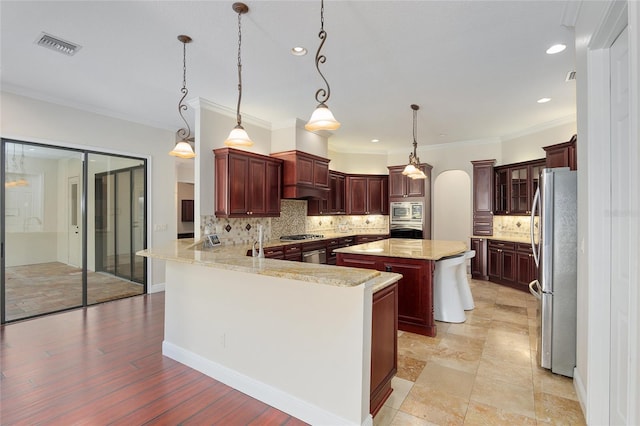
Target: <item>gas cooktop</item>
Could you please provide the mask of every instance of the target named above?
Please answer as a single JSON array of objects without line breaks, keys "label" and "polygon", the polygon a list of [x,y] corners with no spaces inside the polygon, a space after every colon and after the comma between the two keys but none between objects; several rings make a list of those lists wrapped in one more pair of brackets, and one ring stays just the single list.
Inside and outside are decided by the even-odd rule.
[{"label": "gas cooktop", "polygon": [[306,240],[323,238],[323,234],[299,234],[295,235],[281,236],[280,239],[282,241],[291,241]]}]

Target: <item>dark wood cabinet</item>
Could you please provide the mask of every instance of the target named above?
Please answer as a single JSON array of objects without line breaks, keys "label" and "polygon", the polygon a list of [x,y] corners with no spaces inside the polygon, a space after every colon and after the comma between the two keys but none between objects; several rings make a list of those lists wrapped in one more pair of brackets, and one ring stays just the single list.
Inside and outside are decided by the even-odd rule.
[{"label": "dark wood cabinet", "polygon": [[215,163],[215,198],[216,202],[215,213],[216,217],[235,217],[258,216],[265,217],[280,216],[280,185],[282,161],[257,154],[229,148],[214,149]]},{"label": "dark wood cabinet", "polygon": [[576,149],[577,135],[573,135],[569,141],[549,146],[543,147],[546,153],[546,167],[550,168],[561,167],[568,167],[572,170],[577,170],[577,156]]},{"label": "dark wood cabinet", "polygon": [[489,279],[488,275],[487,266],[487,240],[483,238],[471,238],[470,248],[475,251],[475,256],[471,260],[471,274],[473,279],[487,280]]},{"label": "dark wood cabinet", "polygon": [[433,273],[435,266],[435,261],[364,255],[348,253],[337,253],[337,265],[370,269],[402,274],[403,276],[398,282],[398,328],[401,330],[429,336],[436,336],[436,326],[433,316]]},{"label": "dark wood cabinet", "polygon": [[353,245],[357,237],[343,237],[341,238],[334,238],[326,241],[326,254],[327,264],[334,265],[336,264],[336,254],[334,250],[339,248],[346,247]]},{"label": "dark wood cabinet", "polygon": [[266,248],[263,248],[264,256],[265,258],[276,259],[285,259],[285,257],[283,247],[270,247]]},{"label": "dark wood cabinet", "polygon": [[285,260],[302,262],[302,244],[290,244],[283,246],[284,256]]},{"label": "dark wood cabinet", "polygon": [[545,159],[541,159],[531,161],[507,165],[494,168],[494,213],[497,215],[529,215],[531,210],[534,193],[539,181],[540,172],[545,166]]},{"label": "dark wood cabinet", "polygon": [[390,383],[397,371],[397,341],[398,319],[398,284],[393,284],[373,294],[372,308],[371,359],[370,404],[370,413],[375,416],[393,390]]},{"label": "dark wood cabinet", "polygon": [[472,161],[473,167],[473,217],[472,221],[473,227],[473,235],[486,236],[491,236],[493,233],[493,214],[494,208],[493,204],[494,172],[493,168],[495,159],[488,160]]},{"label": "dark wood cabinet", "polygon": [[388,176],[384,175],[347,175],[346,181],[347,191],[347,206],[346,213],[352,215],[357,215],[380,214],[385,215],[389,213],[388,182]]},{"label": "dark wood cabinet", "polygon": [[488,272],[489,280],[498,283],[510,285],[514,284],[517,270],[516,261],[515,243],[493,240],[488,241]]},{"label": "dark wood cabinet", "polygon": [[329,187],[329,164],[330,160],[325,158],[300,151],[294,150],[276,153],[272,153],[271,157],[279,159],[283,161],[282,182],[283,185],[282,192],[282,198],[303,198],[328,199]]},{"label": "dark wood cabinet", "polygon": [[529,291],[528,288],[529,283],[537,278],[537,269],[530,244],[520,243],[516,243],[516,254],[517,270],[515,283],[517,287],[525,291]]},{"label": "dark wood cabinet", "polygon": [[326,199],[309,199],[307,205],[307,216],[346,214],[346,176],[344,173],[333,171],[329,171],[329,191]]},{"label": "dark wood cabinet", "polygon": [[419,168],[427,177],[427,179],[412,179],[402,174],[405,166],[389,166],[389,197],[390,201],[405,201],[406,198],[425,198],[427,185],[430,185],[432,166],[423,162]]},{"label": "dark wood cabinet", "polygon": [[389,238],[389,234],[363,234],[361,235],[356,235],[355,238],[355,244],[362,244],[370,242],[377,241]]}]

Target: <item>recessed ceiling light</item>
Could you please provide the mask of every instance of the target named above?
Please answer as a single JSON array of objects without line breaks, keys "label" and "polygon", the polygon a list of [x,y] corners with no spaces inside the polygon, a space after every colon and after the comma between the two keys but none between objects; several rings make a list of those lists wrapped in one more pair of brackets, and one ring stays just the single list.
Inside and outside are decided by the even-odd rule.
[{"label": "recessed ceiling light", "polygon": [[552,99],[550,98],[542,98],[538,100],[537,99],[537,103],[546,103],[550,101]]},{"label": "recessed ceiling light", "polygon": [[379,141],[379,139],[372,139],[371,142],[374,143],[378,143]]},{"label": "recessed ceiling light", "polygon": [[566,45],[562,44],[555,44],[547,49],[546,52],[548,54],[555,54],[563,51],[566,49]]},{"label": "recessed ceiling light", "polygon": [[303,56],[307,54],[307,52],[306,48],[300,46],[296,46],[291,49],[291,53],[295,56]]}]

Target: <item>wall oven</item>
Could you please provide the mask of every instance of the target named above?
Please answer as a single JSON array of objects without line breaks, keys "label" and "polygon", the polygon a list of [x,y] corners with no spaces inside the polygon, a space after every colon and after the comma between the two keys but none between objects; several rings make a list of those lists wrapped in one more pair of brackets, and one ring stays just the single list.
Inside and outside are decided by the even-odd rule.
[{"label": "wall oven", "polygon": [[423,202],[411,201],[405,202],[391,202],[390,209],[391,214],[390,221],[390,234],[391,238],[410,238],[423,239]]}]

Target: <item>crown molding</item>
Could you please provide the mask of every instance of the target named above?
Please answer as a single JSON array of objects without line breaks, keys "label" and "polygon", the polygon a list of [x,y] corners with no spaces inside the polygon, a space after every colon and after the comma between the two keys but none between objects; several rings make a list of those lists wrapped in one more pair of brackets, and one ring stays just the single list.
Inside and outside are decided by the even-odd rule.
[{"label": "crown molding", "polygon": [[[236,119],[236,110],[215,103],[206,99],[198,97],[187,102],[191,107],[200,109],[201,108],[226,116]],[[269,130],[273,130],[271,123],[256,117],[242,113],[242,119],[243,123],[247,123],[256,126]]]},{"label": "crown molding", "polygon": [[521,137],[526,136],[566,124],[575,123],[577,122],[577,118],[576,113],[568,116],[547,122],[516,132],[510,134],[504,135],[500,138],[503,141],[507,141]]}]

